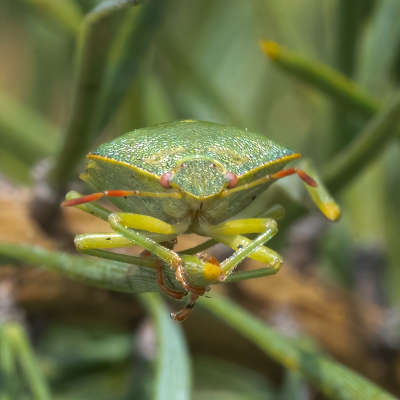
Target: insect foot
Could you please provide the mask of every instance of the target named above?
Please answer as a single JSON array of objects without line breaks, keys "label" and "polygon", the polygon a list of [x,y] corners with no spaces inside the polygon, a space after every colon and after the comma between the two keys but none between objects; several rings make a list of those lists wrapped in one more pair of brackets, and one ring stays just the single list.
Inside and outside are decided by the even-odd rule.
[{"label": "insect foot", "polygon": [[273,269],[273,274],[274,274],[278,273],[283,263],[283,260],[279,258],[278,258],[269,264]]},{"label": "insect foot", "polygon": [[[176,270],[176,279],[182,283],[181,278],[186,283],[182,286],[191,293],[189,300],[184,309],[180,311],[171,314],[171,318],[180,322],[184,321],[188,316],[195,305],[196,300],[210,290],[210,284],[218,282],[223,277],[222,270],[218,261],[212,256],[204,254],[196,254],[196,256],[186,255],[182,255],[182,266]],[[160,285],[161,289],[165,292],[162,286]]]},{"label": "insect foot", "polygon": [[199,296],[192,293],[190,299],[190,300],[183,310],[180,311],[176,313],[171,313],[170,315],[173,320],[180,322],[184,321],[188,316],[195,305],[195,303]]},{"label": "insect foot", "polygon": [[185,275],[183,265],[181,264],[176,270],[175,274],[176,278],[182,285],[184,289],[198,296],[203,296],[205,292],[205,287],[199,287],[191,285],[188,283]]},{"label": "insect foot", "polygon": [[162,265],[161,260],[157,260],[156,280],[157,282],[160,287],[161,290],[170,297],[179,300],[183,298],[187,293],[188,292],[181,292],[173,290],[169,288],[165,285],[162,269]]}]

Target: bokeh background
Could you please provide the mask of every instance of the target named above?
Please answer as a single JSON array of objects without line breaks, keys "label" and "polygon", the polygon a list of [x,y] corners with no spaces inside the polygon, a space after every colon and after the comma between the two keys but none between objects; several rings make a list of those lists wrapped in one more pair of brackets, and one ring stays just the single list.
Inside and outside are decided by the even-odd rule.
[{"label": "bokeh background", "polygon": [[[62,0],[0,1],[0,243],[33,244],[49,250],[72,251],[74,234],[107,230],[107,225],[76,210],[60,210],[59,203],[70,188],[90,192],[77,178],[85,163],[84,155],[98,145],[133,129],[172,120],[189,119],[207,120],[247,128],[298,151],[328,176],[332,160],[352,146],[373,125],[376,112],[385,113],[396,97],[400,76],[400,3],[393,0],[359,0],[243,1],[233,0],[151,1],[143,7],[128,1]],[[310,204],[294,177],[272,187],[259,205],[284,204],[287,214],[270,246],[284,255],[285,263],[278,275],[216,287],[209,293],[220,292],[266,323],[280,337],[291,337],[296,343],[340,362],[399,397],[400,393],[399,311],[400,293],[400,151],[394,118],[384,139],[361,154],[357,169],[332,189],[343,213],[340,222],[330,223]],[[134,296],[81,285],[37,265],[35,269],[27,267],[0,266],[0,322],[18,320],[29,338],[40,368],[55,399],[155,399],[160,368],[156,330],[144,304]],[[310,380],[301,367],[291,371],[284,362],[275,361],[253,341],[203,307],[196,307],[189,319],[178,328],[181,346],[191,355],[184,368],[192,375],[191,397],[175,394],[170,399],[291,399],[356,398],[327,390],[322,384]],[[37,399],[22,366],[3,376],[2,388],[13,376],[12,399]],[[259,44],[262,39],[272,40],[287,49],[292,67],[286,68],[262,52]],[[350,79],[362,95],[353,104],[351,95],[341,93],[340,81]],[[332,91],[324,89],[317,77],[325,71],[331,77]],[[230,253],[220,245],[211,250],[222,259]],[[178,243],[183,249],[199,239],[188,236]],[[315,68],[307,74],[299,72],[302,62]],[[260,268],[257,263],[246,261],[240,269]],[[181,304],[164,299],[173,311]],[[370,104],[369,111],[357,104]]]}]

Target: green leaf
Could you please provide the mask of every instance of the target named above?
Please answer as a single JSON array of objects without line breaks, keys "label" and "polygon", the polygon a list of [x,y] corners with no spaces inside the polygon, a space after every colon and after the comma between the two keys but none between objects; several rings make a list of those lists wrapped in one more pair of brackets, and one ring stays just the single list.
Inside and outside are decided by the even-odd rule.
[{"label": "green leaf", "polygon": [[[288,50],[276,43],[271,41],[264,41],[260,44],[263,51],[278,67],[305,82],[313,86],[326,94],[338,104],[349,110],[355,111],[362,116],[367,117],[373,116],[380,111],[381,105],[379,101],[368,93],[365,89],[348,79],[342,74],[322,63],[314,61],[300,55],[293,51]],[[396,128],[397,136],[400,136],[400,129]]]},{"label": "green leaf", "polygon": [[139,297],[151,315],[155,330],[157,351],[156,372],[156,376],[154,384],[154,400],[183,400],[190,399],[191,383],[191,366],[186,342],[180,325],[170,318],[168,310],[159,294],[152,293],[150,294],[140,295]]},{"label": "green leaf", "polygon": [[77,72],[70,116],[65,131],[65,137],[54,167],[50,174],[50,181],[54,187],[58,187],[73,177],[77,166],[110,119],[129,89],[131,83],[136,74],[145,52],[150,44],[153,34],[158,26],[167,0],[152,0],[142,7],[130,7],[138,5],[144,1],[120,0],[108,0],[102,2],[84,18],[80,41]]},{"label": "green leaf", "polygon": [[262,50],[276,66],[305,82],[320,90],[338,103],[365,116],[370,116],[377,112],[379,108],[379,102],[368,94],[365,90],[335,70],[320,62],[309,59],[293,51],[288,50],[276,43],[271,41],[262,41],[260,44]]},{"label": "green leaf", "polygon": [[16,364],[15,355],[12,348],[10,338],[8,332],[8,324],[1,321],[0,324],[0,382],[3,382],[0,386],[0,400],[12,400],[14,393],[16,377]]},{"label": "green leaf", "polygon": [[371,120],[354,140],[350,144],[334,157],[334,159],[325,166],[323,170],[323,179],[328,187],[332,192],[336,192],[347,184],[352,179],[360,173],[374,158],[378,156],[396,132],[395,127],[398,123],[400,119],[400,91],[388,107],[385,108]]},{"label": "green leaf", "polygon": [[19,363],[22,372],[29,386],[35,400],[44,400],[51,399],[51,395],[47,383],[44,378],[43,374],[37,363],[34,353],[27,336],[22,326],[16,322],[9,322],[4,327],[14,354]]},{"label": "green leaf", "polygon": [[32,179],[30,166],[25,164],[24,161],[15,155],[11,154],[11,151],[6,150],[4,147],[0,149],[0,170],[2,174],[3,174],[12,181],[18,183],[30,183]]},{"label": "green leaf", "polygon": [[2,149],[6,148],[9,153],[21,160],[24,164],[29,165],[40,158],[48,156],[55,151],[59,135],[58,129],[42,116],[38,113],[26,105],[19,103],[7,94],[0,91],[0,138],[2,145]]},{"label": "green leaf", "polygon": [[75,0],[25,0],[26,2],[31,4],[53,21],[62,26],[73,34],[77,34],[76,33],[83,17],[82,12]]},{"label": "green leaf", "polygon": [[125,17],[120,26],[110,51],[107,68],[102,85],[99,101],[97,106],[99,110],[98,117],[94,123],[93,129],[97,131],[101,130],[108,122],[126,95],[144,60],[144,55],[152,42],[153,38],[165,15],[169,4],[169,0],[151,0],[141,7],[134,7],[127,12]]},{"label": "green leaf", "polygon": [[199,299],[198,303],[219,318],[242,334],[256,345],[269,356],[287,368],[299,372],[330,398],[341,400],[352,400],[356,399],[371,400],[392,400],[396,398],[357,373],[327,357],[306,349],[294,340],[286,337],[270,328],[262,321],[253,316],[242,308],[229,300],[213,293],[212,299]]},{"label": "green leaf", "polygon": [[365,31],[362,43],[360,47],[359,66],[356,77],[359,84],[366,88],[372,93],[376,95],[385,95],[388,89],[392,88],[393,84],[390,78],[392,74],[394,65],[398,54],[400,35],[400,3],[396,0],[380,0],[376,5],[368,27]]},{"label": "green leaf", "polygon": [[201,400],[205,399],[220,400],[243,400],[247,399],[256,400],[276,400],[277,394],[270,383],[263,374],[250,368],[221,359],[213,357],[203,356],[196,356],[193,361],[193,365],[195,380],[193,395],[193,400]]},{"label": "green leaf", "polygon": [[97,103],[107,64],[110,49],[115,39],[116,32],[128,8],[135,4],[129,0],[105,0],[99,4],[89,13],[84,18],[79,37],[78,57],[71,112],[64,133],[64,141],[50,178],[55,186],[61,185],[74,175],[76,166],[90,146],[93,136],[92,128],[93,120],[97,110]]},{"label": "green leaf", "polygon": [[340,0],[338,6],[338,14],[336,19],[338,35],[337,36],[337,47],[336,45],[337,61],[336,63],[339,70],[347,76],[351,77],[353,73],[357,52],[358,37],[360,33],[360,26],[362,21],[364,1],[358,0],[352,1]]},{"label": "green leaf", "polygon": [[[153,262],[151,258],[143,259],[136,258],[138,262],[142,261],[142,265],[134,265],[123,262],[119,262],[89,258],[82,256],[50,251],[39,247],[27,245],[21,245],[9,243],[0,243],[0,264],[27,265],[40,267],[55,271],[64,275],[76,281],[102,288],[131,293],[140,293],[151,292],[160,290],[155,278],[155,269],[151,267]],[[174,281],[174,272],[170,267],[165,274],[166,279],[171,279],[167,272],[172,272]]]}]

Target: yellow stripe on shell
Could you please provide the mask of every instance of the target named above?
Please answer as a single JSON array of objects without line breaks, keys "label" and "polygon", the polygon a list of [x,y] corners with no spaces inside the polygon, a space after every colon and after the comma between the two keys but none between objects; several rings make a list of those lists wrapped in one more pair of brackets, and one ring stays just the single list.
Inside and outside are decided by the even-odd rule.
[{"label": "yellow stripe on shell", "polygon": [[[143,174],[154,179],[159,180],[160,176],[151,173],[145,170],[139,168],[131,164],[125,162],[102,156],[93,154],[88,154],[87,158],[91,160],[99,160],[125,166],[135,171]],[[293,154],[279,158],[277,159],[261,165],[247,172],[242,175],[238,175],[239,183],[236,188],[240,188],[240,180],[254,174],[259,171],[267,167],[278,164],[287,160],[288,162],[292,160],[300,158],[302,156],[298,153],[293,153]],[[188,196],[198,200],[203,200],[215,197],[225,192],[223,188],[220,193],[206,197],[207,198],[202,198],[188,194]],[[227,193],[223,198],[228,195]]]}]

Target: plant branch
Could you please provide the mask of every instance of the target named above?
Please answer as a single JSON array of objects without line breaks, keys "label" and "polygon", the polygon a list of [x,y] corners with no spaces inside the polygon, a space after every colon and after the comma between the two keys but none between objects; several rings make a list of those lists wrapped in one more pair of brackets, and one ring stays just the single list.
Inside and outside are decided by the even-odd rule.
[{"label": "plant branch", "polygon": [[326,165],[323,170],[323,179],[329,189],[333,192],[337,192],[356,176],[379,154],[395,133],[394,128],[400,119],[400,92],[398,92],[393,101],[388,107],[384,109],[371,120],[354,140],[345,148],[333,158],[333,160]]},{"label": "plant branch", "polygon": [[167,400],[171,399],[182,400],[189,400],[191,396],[191,364],[188,350],[183,332],[179,324],[174,321],[170,318],[168,310],[160,295],[156,293],[140,294],[139,298],[148,311],[152,318],[156,335],[157,354],[156,365],[156,375],[153,387],[154,393],[154,399],[161,400]]},{"label": "plant branch", "polygon": [[225,298],[213,293],[213,300],[200,298],[198,303],[244,336],[277,362],[292,370],[298,371],[330,398],[342,400],[351,400],[358,398],[365,400],[394,400],[394,397],[362,376],[327,357],[304,348],[301,344],[292,339],[286,337],[270,328],[260,320],[256,318],[236,304]]},{"label": "plant branch", "polygon": [[[342,105],[356,112],[365,117],[369,117],[375,115],[379,110],[381,106],[378,100],[370,95],[359,86],[348,79],[343,75],[322,63],[311,60],[285,48],[274,42],[270,41],[262,41],[261,46],[263,51],[278,67],[327,94],[331,98]],[[396,134],[400,135],[400,130],[398,129]]]}]

